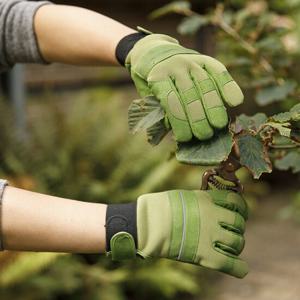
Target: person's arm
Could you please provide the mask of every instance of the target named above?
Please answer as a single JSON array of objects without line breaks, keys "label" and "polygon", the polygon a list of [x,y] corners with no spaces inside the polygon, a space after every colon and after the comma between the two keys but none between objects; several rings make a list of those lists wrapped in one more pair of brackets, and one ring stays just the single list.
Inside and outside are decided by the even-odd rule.
[{"label": "person's arm", "polygon": [[240,278],[244,277],[248,271],[248,266],[239,256],[245,245],[244,234],[247,215],[247,204],[239,194],[227,191],[210,190],[206,191],[196,191],[178,190],[142,195],[134,202],[123,204],[111,204],[107,205],[82,202],[30,192],[12,187],[5,186],[2,200],[2,240],[3,248],[9,250],[42,251],[81,253],[106,253],[114,260],[132,259],[139,257],[146,259],[153,257],[166,258],[202,266],[221,271]]},{"label": "person's arm", "polygon": [[118,65],[115,55],[116,46],[123,37],[136,32],[136,31],[118,22],[93,11],[73,6],[55,5],[48,1],[36,1],[38,2],[19,0],[0,0],[0,71],[7,70],[17,63],[34,63],[57,62],[74,64],[79,65]]},{"label": "person's arm", "polygon": [[71,64],[94,65],[106,64],[113,65],[118,65],[115,55],[116,48],[119,42],[123,37],[136,32],[136,31],[110,18],[89,10],[83,8],[60,5],[47,5],[38,9],[35,16],[34,25],[38,43],[41,53],[45,60],[49,62],[59,62]]},{"label": "person's arm", "polygon": [[9,186],[5,188],[2,200],[2,236],[3,248],[6,250],[68,252],[77,253],[103,253],[105,250],[105,223],[106,209],[107,205],[103,204],[90,203],[72,200],[31,192]]}]

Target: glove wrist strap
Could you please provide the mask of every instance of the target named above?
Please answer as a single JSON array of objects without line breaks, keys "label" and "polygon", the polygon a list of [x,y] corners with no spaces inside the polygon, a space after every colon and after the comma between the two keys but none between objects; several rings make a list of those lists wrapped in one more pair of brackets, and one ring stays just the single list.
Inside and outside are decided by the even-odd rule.
[{"label": "glove wrist strap", "polygon": [[120,260],[134,258],[136,254],[137,240],[136,208],[136,203],[131,203],[127,204],[114,204],[108,205],[107,209],[106,218],[106,251],[111,254],[113,260]]},{"label": "glove wrist strap", "polygon": [[139,32],[134,33],[126,36],[121,39],[118,44],[116,48],[115,54],[116,58],[120,64],[120,65],[125,66],[125,61],[128,54],[137,42],[141,39],[150,34],[151,33],[144,30],[142,30],[138,27]]}]

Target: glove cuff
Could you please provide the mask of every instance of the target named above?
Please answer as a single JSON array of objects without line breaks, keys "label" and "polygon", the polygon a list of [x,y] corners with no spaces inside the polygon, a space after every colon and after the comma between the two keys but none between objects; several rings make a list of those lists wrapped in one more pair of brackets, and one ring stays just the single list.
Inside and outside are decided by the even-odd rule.
[{"label": "glove cuff", "polygon": [[116,48],[115,54],[116,58],[120,64],[120,65],[125,66],[125,61],[128,54],[137,42],[141,39],[148,35],[147,33],[143,32],[137,32],[132,34],[131,34],[124,37],[120,40]]},{"label": "glove cuff", "polygon": [[131,203],[127,204],[114,204],[108,205],[106,215],[106,250],[108,254],[111,254],[113,260],[120,260],[134,258],[136,255],[137,235],[136,214],[136,203]]}]

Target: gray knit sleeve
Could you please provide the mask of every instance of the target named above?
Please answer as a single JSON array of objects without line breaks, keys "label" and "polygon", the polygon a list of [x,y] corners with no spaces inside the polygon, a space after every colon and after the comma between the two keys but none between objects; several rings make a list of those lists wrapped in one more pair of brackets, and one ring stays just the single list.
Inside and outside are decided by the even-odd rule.
[{"label": "gray knit sleeve", "polygon": [[33,24],[34,16],[38,8],[45,4],[49,4],[51,2],[45,1],[36,2],[17,0],[0,0],[0,72],[11,67],[16,63],[28,63],[30,62],[45,63],[40,53],[37,42]]}]

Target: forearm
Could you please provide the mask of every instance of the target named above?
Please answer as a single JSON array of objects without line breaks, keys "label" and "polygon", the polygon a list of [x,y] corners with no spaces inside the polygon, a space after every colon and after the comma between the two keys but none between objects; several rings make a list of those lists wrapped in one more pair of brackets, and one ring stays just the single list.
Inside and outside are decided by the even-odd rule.
[{"label": "forearm", "polygon": [[47,5],[40,8],[36,13],[34,23],[36,35],[41,53],[45,60],[49,62],[60,62],[72,64],[93,65],[107,64],[114,65],[118,65],[115,55],[115,50],[118,42],[125,36],[136,31],[116,21],[95,12],[85,9],[77,7],[58,5]]},{"label": "forearm", "polygon": [[105,249],[105,225],[106,205],[102,204],[90,203],[55,197],[27,191],[11,187],[6,187],[2,201],[2,237],[4,249],[9,250],[40,251],[45,251],[83,253],[103,253]]}]

